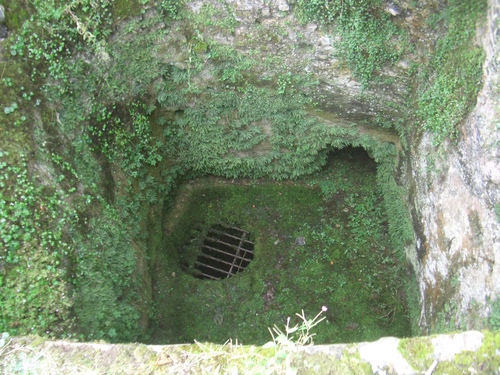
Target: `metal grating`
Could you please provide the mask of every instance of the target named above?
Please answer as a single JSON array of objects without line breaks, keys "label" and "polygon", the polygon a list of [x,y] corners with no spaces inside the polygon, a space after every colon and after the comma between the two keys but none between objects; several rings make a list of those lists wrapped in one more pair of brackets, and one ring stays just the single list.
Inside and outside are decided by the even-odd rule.
[{"label": "metal grating", "polygon": [[242,229],[235,226],[226,226],[219,224],[210,228],[203,240],[199,254],[196,259],[192,270],[192,275],[198,278],[205,279],[218,280],[228,278],[245,269],[253,258],[254,243],[250,239],[250,233]]}]

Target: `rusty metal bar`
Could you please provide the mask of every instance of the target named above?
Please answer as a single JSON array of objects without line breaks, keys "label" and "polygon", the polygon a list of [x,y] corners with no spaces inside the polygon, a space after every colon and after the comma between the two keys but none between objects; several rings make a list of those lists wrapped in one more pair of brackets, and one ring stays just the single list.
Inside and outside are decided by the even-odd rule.
[{"label": "rusty metal bar", "polygon": [[[210,268],[219,272],[232,276],[234,274],[231,274],[228,272],[218,268],[211,266],[207,264],[196,261],[195,264],[196,265],[198,265]],[[202,272],[201,270],[200,272]]]},{"label": "rusty metal bar", "polygon": [[[233,275],[237,272],[233,272],[233,269],[238,258],[239,251],[238,250],[240,249],[236,249],[236,252],[238,252],[234,255],[232,264],[231,265],[229,272],[232,276]],[[229,278],[229,275],[226,277]]]},{"label": "rusty metal bar", "polygon": [[207,245],[204,244],[203,247],[210,249],[223,254],[226,255],[233,257],[231,258],[236,258],[234,257],[241,259],[246,260],[248,259],[240,256],[236,256],[235,254],[229,253],[219,249],[215,248],[211,246]]},{"label": "rusty metal bar", "polygon": [[[247,234],[250,234],[247,232],[245,232],[242,237],[240,243],[240,244],[237,251],[237,255],[239,255],[240,250],[245,250],[247,249],[243,249],[242,246],[243,242],[246,241],[245,238]],[[240,269],[243,262],[243,260],[241,260],[239,265],[238,268],[239,269]],[[252,253],[253,255],[253,250]],[[235,260],[236,262],[236,257]]]},{"label": "rusty metal bar", "polygon": [[234,274],[239,271],[233,272],[233,268],[235,267],[239,270],[241,269],[241,265],[243,261],[243,259],[240,260],[240,264],[238,265],[236,265],[237,259],[242,257],[239,257],[240,253],[240,250],[243,250],[242,247],[241,247],[244,240],[244,238],[246,235],[246,233],[244,231],[243,234],[241,238],[240,239],[239,245],[236,250],[236,254],[234,255],[233,262],[229,271],[230,272],[233,274]]},{"label": "rusty metal bar", "polygon": [[[230,234],[227,234],[224,236],[234,238],[236,240],[240,241],[241,244],[241,237],[237,237]],[[208,233],[206,237],[204,238],[217,238],[215,237],[210,236],[211,233]],[[248,240],[244,240],[244,242],[249,243],[253,245],[255,244],[253,242]],[[238,245],[232,244],[229,245],[236,246]],[[216,234],[221,234],[222,236],[222,233],[218,233]]]},{"label": "rusty metal bar", "polygon": [[[199,277],[217,280],[224,278],[228,278],[245,268],[242,264],[248,264],[253,257],[253,250],[254,242],[247,239],[250,233],[240,228],[221,225],[216,228],[212,228],[208,231],[205,237],[199,254],[194,264],[196,272],[193,274]],[[226,229],[229,231],[237,232],[239,236],[217,229],[218,228]],[[210,270],[214,270],[214,275],[210,274]],[[229,272],[222,268],[229,268]],[[233,243],[226,242],[231,240]],[[249,246],[252,250],[248,250]]]},{"label": "rusty metal bar", "polygon": [[[199,257],[202,257],[211,259],[221,263],[227,264],[227,265],[231,266],[234,264],[223,260],[219,258],[213,257],[204,253],[200,254],[198,257],[199,260]],[[234,257],[233,255],[230,256]]]}]

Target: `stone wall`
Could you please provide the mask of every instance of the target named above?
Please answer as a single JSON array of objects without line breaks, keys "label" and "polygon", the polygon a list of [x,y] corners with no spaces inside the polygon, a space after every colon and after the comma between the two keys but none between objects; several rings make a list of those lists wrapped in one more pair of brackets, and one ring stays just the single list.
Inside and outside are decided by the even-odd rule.
[{"label": "stone wall", "polygon": [[223,345],[204,343],[168,346],[133,344],[78,343],[65,341],[47,341],[38,337],[10,338],[0,336],[0,373],[61,374],[266,374],[357,374],[438,374],[477,373],[492,374],[499,370],[500,357],[494,343],[500,341],[500,333],[469,331],[456,334],[404,339],[389,337],[370,343],[345,344],[296,347],[274,347],[266,348],[240,345],[230,342]]},{"label": "stone wall", "polygon": [[[338,124],[358,123],[364,120],[372,120],[383,114],[389,117],[394,114],[395,104],[403,102],[406,91],[408,61],[382,73],[387,82],[372,85],[369,89],[364,87],[353,77],[351,72],[334,54],[337,37],[332,29],[313,23],[301,24],[293,13],[294,1],[278,0],[242,0],[228,1],[226,5],[219,2],[211,2],[197,0],[186,3],[193,14],[201,14],[203,6],[209,4],[220,11],[212,16],[211,25],[204,28],[199,26],[197,30],[190,30],[192,26],[189,21],[181,21],[173,27],[170,36],[162,42],[168,49],[169,53],[164,55],[165,63],[174,65],[180,69],[187,69],[188,54],[190,50],[186,46],[193,43],[193,35],[201,34],[204,41],[211,40],[230,47],[253,60],[255,64],[251,70],[255,80],[261,82],[274,77],[278,65],[281,74],[303,75],[312,74],[317,81],[308,92],[318,104],[318,108],[336,115]],[[198,85],[202,82],[210,89],[217,89],[218,84],[209,72],[214,68],[206,61],[205,68],[195,79]],[[403,14],[395,16],[403,22],[407,22]],[[232,17],[235,24],[226,25]],[[308,90],[306,86],[300,90]]]},{"label": "stone wall", "polygon": [[409,249],[408,254],[416,271],[422,304],[420,326],[427,332],[444,327],[466,329],[481,326],[489,312],[489,302],[500,295],[500,225],[495,209],[500,202],[500,161],[498,121],[498,13],[500,6],[499,0],[490,0],[487,25],[477,30],[478,42],[483,45],[486,55],[483,79],[483,87],[480,91],[475,109],[462,124],[458,142],[446,142],[437,149],[430,134],[426,134],[416,144],[412,144],[406,156],[406,171],[402,183],[408,187],[408,197],[416,233],[416,247]]}]

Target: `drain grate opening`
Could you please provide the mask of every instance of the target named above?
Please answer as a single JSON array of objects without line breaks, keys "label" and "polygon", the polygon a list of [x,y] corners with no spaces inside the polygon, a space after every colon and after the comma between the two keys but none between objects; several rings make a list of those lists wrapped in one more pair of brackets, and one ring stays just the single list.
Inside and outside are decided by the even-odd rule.
[{"label": "drain grate opening", "polygon": [[200,250],[193,265],[185,270],[195,277],[202,279],[207,279],[216,280],[228,278],[245,269],[253,258],[254,242],[253,243],[249,232],[235,226],[227,226],[219,224],[211,227],[203,239]]}]

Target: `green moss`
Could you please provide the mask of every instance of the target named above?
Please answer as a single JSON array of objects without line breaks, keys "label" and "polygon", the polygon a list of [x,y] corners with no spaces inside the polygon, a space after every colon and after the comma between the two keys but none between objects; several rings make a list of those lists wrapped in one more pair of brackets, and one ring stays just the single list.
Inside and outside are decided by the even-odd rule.
[{"label": "green moss", "polygon": [[413,336],[417,336],[421,333],[421,329],[418,324],[420,318],[421,310],[420,300],[418,287],[418,283],[415,275],[411,269],[409,264],[406,273],[405,293],[406,297],[406,302],[411,325],[412,325],[411,330]]},{"label": "green moss", "polygon": [[358,350],[355,346],[349,346],[335,351],[335,354],[331,353],[320,353],[322,352],[303,354],[305,353],[294,353],[291,362],[292,366],[296,369],[298,374],[306,374],[310,373],[321,374],[344,374],[348,375],[369,374],[373,373],[371,365],[361,360]]},{"label": "green moss", "polygon": [[30,347],[35,348],[44,345],[47,341],[47,339],[39,336],[34,336],[32,341],[29,342]]},{"label": "green moss", "polygon": [[[296,184],[242,181],[233,183],[229,180],[200,182],[181,191],[175,207],[165,220],[168,225],[164,241],[165,253],[153,267],[163,271],[155,277],[154,287],[157,292],[155,342],[188,342],[194,339],[222,342],[230,338],[249,343],[262,344],[270,340],[267,328],[280,323],[304,309],[307,316],[313,316],[325,305],[330,308],[326,322],[315,338],[315,343],[347,342],[360,340],[372,340],[385,335],[405,336],[409,334],[406,309],[395,293],[398,286],[398,275],[401,270],[397,265],[386,234],[384,214],[380,204],[381,196],[373,191],[375,180],[375,165],[362,158],[350,160],[349,154],[340,152],[323,171]],[[182,271],[181,265],[191,265],[197,255],[197,242],[204,231],[218,222],[237,225],[254,234],[256,243],[255,258],[244,272],[226,280],[213,282],[196,279]],[[294,245],[295,239],[300,236],[307,238],[305,247]]]},{"label": "green moss", "polygon": [[140,0],[115,0],[113,3],[113,17],[115,21],[123,20],[129,17],[136,17],[141,15],[142,5]]},{"label": "green moss", "polygon": [[497,219],[497,223],[498,221],[500,224],[500,203],[496,203],[494,206],[494,211]]},{"label": "green moss", "polygon": [[494,301],[491,302],[490,307],[490,311],[489,322],[491,329],[499,331],[500,329],[500,298],[497,297]]},{"label": "green moss", "polygon": [[434,351],[434,346],[433,346],[430,338],[422,337],[415,337],[417,338],[404,339],[400,340],[398,348],[402,355],[406,359],[413,369],[424,371],[428,369],[432,363],[433,359],[432,355]]},{"label": "green moss", "polygon": [[31,4],[26,0],[0,0],[0,5],[3,5],[5,9],[5,22],[8,29],[12,32],[14,32],[20,29],[24,21],[29,18],[31,8]]},{"label": "green moss", "polygon": [[475,352],[463,352],[455,356],[453,361],[439,363],[434,373],[438,375],[442,374],[459,373],[470,373],[471,369],[478,373],[491,374],[496,373],[500,367],[500,358],[498,355],[498,350],[500,350],[500,333],[485,331],[483,333],[484,337],[482,346]]}]

